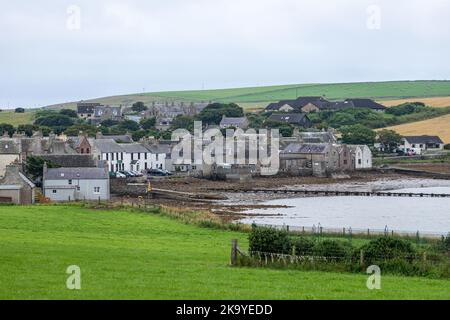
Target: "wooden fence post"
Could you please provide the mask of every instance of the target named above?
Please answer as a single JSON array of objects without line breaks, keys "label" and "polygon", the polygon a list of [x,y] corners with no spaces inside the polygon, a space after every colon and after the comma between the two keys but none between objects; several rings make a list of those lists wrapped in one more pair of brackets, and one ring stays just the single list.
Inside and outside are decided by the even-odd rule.
[{"label": "wooden fence post", "polygon": [[231,251],[231,265],[233,266],[237,265],[237,246],[238,240],[236,239],[232,239],[231,244],[232,244]]}]

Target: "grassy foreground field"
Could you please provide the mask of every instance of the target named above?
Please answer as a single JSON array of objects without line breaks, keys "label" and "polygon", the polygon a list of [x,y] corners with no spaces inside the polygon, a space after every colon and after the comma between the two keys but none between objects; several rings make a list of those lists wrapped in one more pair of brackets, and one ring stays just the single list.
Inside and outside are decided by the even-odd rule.
[{"label": "grassy foreground field", "polygon": [[[98,211],[72,206],[4,207],[0,208],[0,299],[231,299],[450,299],[450,281],[388,276],[382,276],[382,290],[369,291],[365,285],[367,277],[364,275],[243,268],[228,267],[231,238],[238,238],[242,247],[246,247],[246,234],[202,228],[150,213],[141,213],[122,211]],[[68,276],[65,272],[69,265],[78,265],[81,269],[81,290],[67,290],[65,284]]]}]

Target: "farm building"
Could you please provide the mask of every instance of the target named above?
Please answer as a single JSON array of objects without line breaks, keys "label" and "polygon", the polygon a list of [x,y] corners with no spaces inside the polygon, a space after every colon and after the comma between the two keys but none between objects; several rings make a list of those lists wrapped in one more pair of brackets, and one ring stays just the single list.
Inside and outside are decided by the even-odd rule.
[{"label": "farm building", "polygon": [[20,172],[20,165],[16,164],[6,165],[4,177],[0,179],[0,203],[11,203],[24,205],[33,204],[35,200],[35,186],[24,174]]}]

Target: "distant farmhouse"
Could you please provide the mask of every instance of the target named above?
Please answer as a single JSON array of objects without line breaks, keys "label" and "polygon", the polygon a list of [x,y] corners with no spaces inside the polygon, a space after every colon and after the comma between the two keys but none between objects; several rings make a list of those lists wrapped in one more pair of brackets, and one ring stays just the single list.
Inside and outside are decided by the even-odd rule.
[{"label": "distant farmhouse", "polygon": [[402,144],[399,148],[405,152],[412,151],[417,154],[421,154],[428,151],[440,151],[444,149],[444,143],[439,136],[432,136],[424,135],[422,136],[404,136],[402,140]]},{"label": "distant farmhouse", "polygon": [[91,122],[93,124],[97,125],[101,122],[106,120],[110,120],[119,121],[123,119],[122,106],[106,106],[99,103],[86,103],[82,102],[77,104],[77,111],[78,117]]},{"label": "distant farmhouse", "polygon": [[300,97],[294,100],[284,100],[274,103],[270,103],[265,109],[266,112],[285,112],[306,113],[322,111],[326,110],[335,111],[351,108],[366,108],[378,111],[384,111],[386,107],[370,99],[347,99],[343,101],[328,101],[322,97],[314,96],[308,97]]}]

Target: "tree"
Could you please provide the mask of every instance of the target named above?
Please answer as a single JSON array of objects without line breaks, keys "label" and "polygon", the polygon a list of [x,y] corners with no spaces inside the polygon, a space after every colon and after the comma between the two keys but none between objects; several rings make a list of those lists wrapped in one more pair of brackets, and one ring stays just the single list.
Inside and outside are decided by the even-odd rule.
[{"label": "tree", "polygon": [[47,163],[47,167],[50,168],[56,168],[61,167],[55,163],[51,161],[46,160],[41,157],[35,156],[28,156],[26,161],[26,165],[27,173],[33,177],[35,179],[42,177],[44,163]]},{"label": "tree", "polygon": [[144,111],[148,109],[147,106],[145,106],[143,102],[137,101],[139,102],[134,103],[132,106],[132,110],[136,112],[140,112]]},{"label": "tree", "polygon": [[382,144],[385,150],[386,149],[388,150],[387,151],[391,152],[398,147],[399,143],[400,145],[402,141],[402,136],[396,132],[392,130],[382,129],[384,130],[379,131],[378,134],[378,142]]},{"label": "tree", "polygon": [[10,137],[11,136],[14,134],[15,130],[15,129],[11,124],[5,123],[1,123],[0,126],[0,135],[4,134],[6,131]]},{"label": "tree", "polygon": [[126,130],[131,131],[136,131],[140,129],[140,125],[134,121],[130,120],[125,120],[121,122],[120,122],[118,126],[119,127]]},{"label": "tree", "polygon": [[17,129],[17,132],[23,132],[26,136],[30,137],[32,136],[34,131],[39,130],[39,127],[35,125],[30,124],[26,124],[24,125],[19,125]]},{"label": "tree", "polygon": [[195,118],[190,116],[184,115],[177,115],[172,121],[171,126],[171,130],[181,129],[185,129],[189,131],[193,131]]},{"label": "tree", "polygon": [[95,136],[97,132],[97,130],[96,126],[88,124],[76,124],[67,128],[64,132],[67,136],[78,136],[80,132],[86,133],[90,136]]},{"label": "tree", "polygon": [[25,109],[23,108],[16,108],[15,111],[15,113],[24,113],[25,111]]},{"label": "tree", "polygon": [[355,116],[351,114],[339,112],[336,112],[336,113],[332,115],[328,122],[331,127],[335,128],[339,128],[343,126],[352,125],[356,123],[357,123]]},{"label": "tree", "polygon": [[76,111],[71,109],[61,109],[59,113],[63,115],[65,115],[71,118],[78,118],[78,115]]},{"label": "tree", "polygon": [[66,115],[55,113],[56,114],[51,114],[45,117],[40,117],[35,120],[34,124],[40,126],[46,126],[52,128],[52,129],[55,133],[59,133],[62,132],[74,124],[74,119]]},{"label": "tree", "polygon": [[205,124],[214,124],[218,125],[224,115],[227,117],[243,117],[244,115],[243,109],[234,103],[225,104],[223,103],[212,103],[202,110],[198,116],[198,118]]},{"label": "tree", "polygon": [[371,145],[375,142],[376,132],[367,127],[359,124],[354,125],[342,127],[340,130],[342,134],[342,142],[348,144],[362,144]]},{"label": "tree", "polygon": [[119,121],[108,119],[103,121],[99,124],[103,127],[110,127],[116,125],[120,124],[119,123]]},{"label": "tree", "polygon": [[132,137],[133,141],[139,141],[144,137],[147,135],[147,131],[143,130],[138,130],[140,131],[136,131],[132,133]]},{"label": "tree", "polygon": [[143,119],[141,119],[140,124],[142,128],[146,130],[155,128],[156,120],[156,118],[152,117],[151,118]]}]

